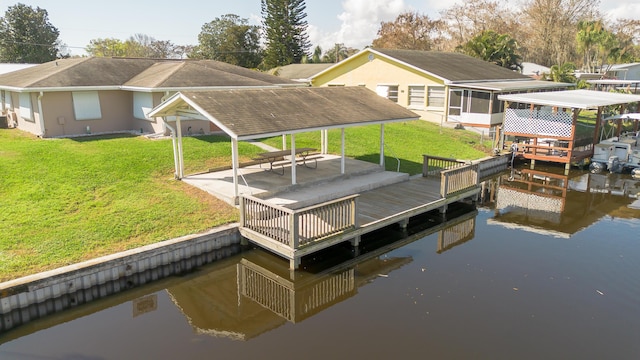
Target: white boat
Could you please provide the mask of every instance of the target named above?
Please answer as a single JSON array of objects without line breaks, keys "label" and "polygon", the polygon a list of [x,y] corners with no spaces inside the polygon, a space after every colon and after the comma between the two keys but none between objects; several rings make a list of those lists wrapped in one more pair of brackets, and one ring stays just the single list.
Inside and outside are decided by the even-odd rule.
[{"label": "white boat", "polygon": [[[589,168],[592,173],[598,173],[605,170],[612,172],[616,172],[631,171],[632,175],[640,177],[640,130],[633,132],[626,132],[620,135],[604,139],[594,146],[594,151]],[[604,120],[627,119],[640,121],[640,113],[634,113],[632,114],[622,114]]]}]

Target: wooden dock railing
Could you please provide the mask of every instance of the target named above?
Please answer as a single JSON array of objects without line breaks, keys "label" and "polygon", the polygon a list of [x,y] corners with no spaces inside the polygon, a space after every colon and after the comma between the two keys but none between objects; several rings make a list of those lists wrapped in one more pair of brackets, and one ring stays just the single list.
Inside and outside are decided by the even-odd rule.
[{"label": "wooden dock railing", "polygon": [[463,165],[459,167],[447,170],[441,171],[441,186],[440,195],[445,198],[448,196],[460,191],[466,190],[479,185],[478,164],[473,164],[471,165]]},{"label": "wooden dock railing", "polygon": [[267,238],[275,241],[294,251],[311,244],[358,227],[357,220],[357,199],[359,195],[356,194],[304,208],[292,210],[283,206],[272,204],[256,197],[245,195],[241,197],[240,204],[241,219],[240,226],[253,231]]},{"label": "wooden dock railing", "polygon": [[451,158],[445,158],[436,156],[428,155],[423,155],[423,176],[425,177],[437,175],[443,171],[449,169],[459,167],[465,165],[465,161],[455,159]]}]

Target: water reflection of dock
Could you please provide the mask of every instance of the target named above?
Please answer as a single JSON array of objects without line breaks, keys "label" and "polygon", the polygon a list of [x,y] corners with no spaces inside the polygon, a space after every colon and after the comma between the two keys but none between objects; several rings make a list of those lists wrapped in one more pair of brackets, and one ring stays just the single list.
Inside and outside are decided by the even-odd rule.
[{"label": "water reflection of dock", "polygon": [[534,232],[538,232],[557,237],[566,238],[597,221],[604,216],[628,218],[638,218],[637,208],[633,205],[640,196],[640,180],[618,174],[593,174],[586,172],[575,172],[566,176],[551,169],[547,171],[524,169],[519,169],[504,173],[482,184],[481,201],[483,205],[494,209],[494,217],[487,223]]},{"label": "water reflection of dock", "polygon": [[197,333],[241,340],[247,340],[289,322],[294,323],[300,322],[357,294],[359,288],[370,283],[379,277],[386,277],[392,272],[410,263],[413,259],[408,256],[397,257],[387,256],[389,252],[430,235],[438,233],[438,252],[446,251],[473,238],[477,211],[471,211],[455,219],[420,230],[396,241],[373,240],[368,244],[364,242],[365,253],[357,254],[351,259],[315,273],[290,271],[285,261],[268,253],[257,251],[246,253],[239,262],[214,269],[205,275],[193,278],[167,289],[174,303],[183,313]]}]

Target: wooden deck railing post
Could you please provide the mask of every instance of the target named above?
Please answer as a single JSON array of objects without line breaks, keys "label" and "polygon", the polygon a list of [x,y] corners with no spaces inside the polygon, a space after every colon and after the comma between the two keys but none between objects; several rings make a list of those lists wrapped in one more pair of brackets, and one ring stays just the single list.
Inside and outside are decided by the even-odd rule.
[{"label": "wooden deck railing post", "polygon": [[423,169],[422,173],[423,177],[427,177],[429,172],[429,161],[430,157],[427,155],[423,155]]},{"label": "wooden deck railing post", "polygon": [[298,213],[294,213],[289,215],[290,242],[290,246],[292,250],[298,249],[299,245],[299,224],[300,214]]},{"label": "wooden deck railing post", "polygon": [[246,216],[245,212],[246,212],[245,198],[241,195],[239,200],[240,208],[239,207],[240,215],[240,226],[243,227],[245,226]]}]

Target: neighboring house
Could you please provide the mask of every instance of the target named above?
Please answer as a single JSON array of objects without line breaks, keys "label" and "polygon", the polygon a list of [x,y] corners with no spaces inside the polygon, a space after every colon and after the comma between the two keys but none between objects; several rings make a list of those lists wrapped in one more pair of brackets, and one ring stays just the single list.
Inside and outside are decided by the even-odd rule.
[{"label": "neighboring house", "polygon": [[270,74],[278,76],[287,79],[308,84],[311,84],[311,77],[316,74],[334,65],[334,63],[312,63],[308,64],[292,64],[275,68],[268,71]]},{"label": "neighboring house", "polygon": [[550,74],[550,68],[545,66],[534,63],[528,62],[521,62],[522,68],[521,73],[534,79],[539,80],[543,78],[543,74]]},{"label": "neighboring house", "polygon": [[619,64],[612,65],[606,72],[605,76],[610,79],[625,80],[640,80],[640,62],[635,62],[637,63]]},{"label": "neighboring house", "polygon": [[[268,88],[284,86],[301,86],[292,81],[267,74],[212,60],[168,60],[96,57],[86,57],[58,60],[0,75],[0,99],[2,112],[8,116],[9,125],[43,137],[76,136],[74,135],[134,131],[140,133],[166,133],[165,124],[159,119],[149,118],[146,113],[176,92],[187,90],[207,90],[243,88]],[[211,127],[210,122],[184,119],[182,133],[202,133],[219,130]]]},{"label": "neighboring house", "polygon": [[437,122],[446,121],[479,127],[489,127],[499,124],[503,121],[503,103],[496,98],[499,94],[560,89],[565,89],[573,84],[536,81],[530,77],[461,53],[405,50],[395,50],[367,48],[335,65],[313,76],[312,86],[364,86],[393,101],[417,113],[424,119]]},{"label": "neighboring house", "polygon": [[15,71],[20,70],[34,66],[38,65],[36,64],[26,64],[6,63],[0,63],[0,74],[3,74]]}]

